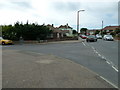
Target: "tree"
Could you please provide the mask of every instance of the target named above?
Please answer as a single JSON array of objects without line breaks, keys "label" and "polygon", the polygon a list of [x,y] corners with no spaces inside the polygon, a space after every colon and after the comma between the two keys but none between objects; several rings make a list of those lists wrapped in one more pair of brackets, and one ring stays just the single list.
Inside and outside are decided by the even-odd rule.
[{"label": "tree", "polygon": [[87,30],[89,29],[86,28],[81,28],[80,33],[81,31],[81,33],[86,35],[87,34]]},{"label": "tree", "polygon": [[115,36],[115,32],[111,32],[110,35]]},{"label": "tree", "polygon": [[2,32],[3,38],[5,38],[13,40],[19,40],[21,36],[22,36],[24,40],[36,40],[38,38],[43,39],[47,39],[47,36],[52,33],[52,30],[51,30],[47,27],[43,25],[33,24],[35,23],[29,24],[28,25],[28,21],[26,24],[21,24],[23,23],[16,22],[13,26],[11,25],[6,25],[2,26],[3,28]]},{"label": "tree", "polygon": [[100,33],[99,29],[98,31],[97,29],[95,32],[95,35]]},{"label": "tree", "polygon": [[116,28],[115,32],[116,34],[120,33],[120,28]]},{"label": "tree", "polygon": [[77,31],[75,30],[73,30],[73,34],[77,34]]},{"label": "tree", "polygon": [[5,26],[7,25],[3,26],[2,27],[2,37],[5,38],[10,39],[14,39],[15,37],[14,27],[11,25]]},{"label": "tree", "polygon": [[106,30],[104,30],[104,32],[103,30],[101,34],[103,35],[107,34]]}]

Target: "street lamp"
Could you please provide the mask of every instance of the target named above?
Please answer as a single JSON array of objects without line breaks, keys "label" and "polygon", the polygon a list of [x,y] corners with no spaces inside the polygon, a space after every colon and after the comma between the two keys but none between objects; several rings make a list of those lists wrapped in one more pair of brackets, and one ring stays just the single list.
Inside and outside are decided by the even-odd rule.
[{"label": "street lamp", "polygon": [[102,34],[103,24],[103,19],[102,21],[102,28],[100,34]]},{"label": "street lamp", "polygon": [[[77,12],[77,31],[79,34],[79,12],[84,11],[86,10],[80,10],[78,11]],[[79,38],[79,35],[78,36]]]}]

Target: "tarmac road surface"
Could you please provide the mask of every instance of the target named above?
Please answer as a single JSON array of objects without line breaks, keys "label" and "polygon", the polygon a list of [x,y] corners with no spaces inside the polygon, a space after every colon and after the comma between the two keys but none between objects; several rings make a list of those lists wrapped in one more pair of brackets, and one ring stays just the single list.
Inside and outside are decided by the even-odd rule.
[{"label": "tarmac road surface", "polygon": [[[91,47],[92,46],[85,46],[88,45],[84,43],[84,44],[79,42],[76,42],[72,43],[53,43],[45,44],[47,43],[43,44],[31,44],[15,45],[11,46],[3,47],[3,51],[6,50],[16,50],[20,52],[21,53],[25,54],[29,52],[33,52],[32,54],[30,53],[28,54],[33,57],[33,53],[40,53],[48,55],[55,55],[55,56],[67,59],[75,63],[83,66],[96,73],[98,77],[99,76],[100,76],[112,85],[112,86],[117,87],[118,85],[118,72],[117,72],[107,63],[106,62],[106,61],[99,56],[94,51]],[[5,57],[6,58],[3,53],[3,56],[3,60],[7,60],[8,59],[4,59]],[[25,58],[27,57],[21,56],[21,58]],[[5,62],[3,61],[4,64],[8,63],[6,62]],[[28,61],[26,58],[26,62]],[[5,67],[7,67],[10,65],[8,64],[9,65]],[[97,43],[99,43],[98,41]],[[15,60],[14,62],[16,62]],[[7,62],[9,63],[11,62]],[[27,65],[29,65],[28,63]],[[73,85],[72,87],[74,87]],[[75,87],[77,87],[76,85]]]}]

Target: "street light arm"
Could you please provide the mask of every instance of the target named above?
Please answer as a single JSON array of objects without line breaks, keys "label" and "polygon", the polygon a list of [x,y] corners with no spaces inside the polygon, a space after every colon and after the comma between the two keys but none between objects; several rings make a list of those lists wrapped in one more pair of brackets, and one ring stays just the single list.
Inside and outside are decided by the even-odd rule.
[{"label": "street light arm", "polygon": [[79,10],[78,12],[82,11],[86,11],[84,10]]}]

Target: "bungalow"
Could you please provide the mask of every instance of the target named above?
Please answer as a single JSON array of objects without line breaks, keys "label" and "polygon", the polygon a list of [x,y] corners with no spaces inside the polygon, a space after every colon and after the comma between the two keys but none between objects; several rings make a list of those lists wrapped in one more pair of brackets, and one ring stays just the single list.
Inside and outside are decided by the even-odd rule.
[{"label": "bungalow", "polygon": [[87,31],[87,35],[93,35],[97,32],[96,31],[100,32],[102,30],[100,29],[88,29]]},{"label": "bungalow", "polygon": [[104,31],[108,34],[110,34],[110,33],[115,31],[115,30],[119,28],[120,30],[120,26],[107,26],[101,30]]},{"label": "bungalow", "polygon": [[49,27],[50,30],[53,30],[53,34],[50,34],[52,35],[48,37],[55,38],[59,38],[57,39],[62,38],[67,36],[70,37],[68,36],[73,36],[73,31],[72,27],[68,26],[68,24],[64,25],[60,25],[59,27],[54,27],[53,23],[52,25],[49,24],[45,26]]},{"label": "bungalow", "polygon": [[91,29],[87,30],[87,35],[92,35],[96,33],[96,31],[98,31],[100,35],[101,32],[106,32],[107,34],[111,34],[110,33],[115,31],[116,29],[120,29],[120,26],[107,26],[102,29]]},{"label": "bungalow", "polygon": [[47,27],[54,32],[48,37],[51,38],[58,39],[63,37],[63,35],[62,31],[57,28],[56,29],[52,23],[52,25],[48,24]]},{"label": "bungalow", "polygon": [[62,31],[64,35],[69,36],[67,37],[72,36],[73,36],[73,28],[71,27],[67,24],[66,25],[62,25],[57,28]]}]

